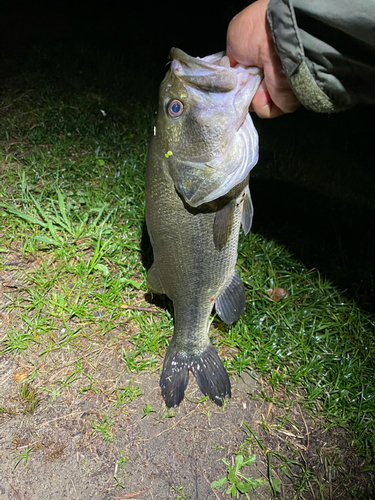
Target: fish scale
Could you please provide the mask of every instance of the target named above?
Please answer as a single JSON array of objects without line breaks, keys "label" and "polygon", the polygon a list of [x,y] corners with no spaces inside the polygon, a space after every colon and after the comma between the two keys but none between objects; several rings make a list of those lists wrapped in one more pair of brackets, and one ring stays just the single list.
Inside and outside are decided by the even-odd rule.
[{"label": "fish scale", "polygon": [[[228,183],[229,188],[216,198],[210,199],[210,190],[220,191],[217,164],[211,165],[213,145],[225,131],[225,123],[219,122],[225,118],[222,99],[217,107],[216,123],[207,124],[202,108],[209,93],[208,105],[212,105],[218,97],[218,92],[227,93],[228,120],[232,123],[246,122],[245,130],[250,130],[246,116],[251,97],[249,92],[244,102],[243,119],[237,117],[233,100],[243,89],[239,88],[233,97],[229,92],[236,92],[232,68],[223,68],[187,55],[175,48],[172,54],[180,66],[173,65],[161,85],[158,113],[153,136],[149,148],[146,172],[146,221],[154,255],[154,262],[147,275],[148,288],[154,293],[165,294],[174,302],[174,334],[166,353],[160,384],[167,407],[178,406],[183,399],[190,370],[195,375],[200,389],[218,405],[222,405],[225,397],[231,395],[229,377],[209,338],[209,320],[214,304],[220,317],[228,323],[234,322],[245,308],[245,289],[235,270],[240,223],[249,230],[251,222],[252,208],[248,185],[249,173],[243,178],[243,171],[249,166],[242,164],[238,167],[242,177]],[[192,137],[199,139],[198,156],[203,163],[189,163],[189,146]],[[191,67],[197,64],[193,88],[184,79],[184,63]],[[209,92],[209,73],[220,73],[220,89],[214,75],[213,92]],[[204,66],[204,90],[199,90],[199,76],[202,65]],[[198,199],[196,206],[186,195],[190,193]],[[228,158],[233,159],[238,151],[228,150]],[[201,128],[193,124],[201,119],[205,121]],[[229,142],[228,149],[233,142],[224,136],[221,143]],[[178,147],[176,137],[186,137]],[[197,142],[190,151],[197,155]],[[246,151],[237,157],[249,158]],[[209,197],[199,203],[200,195]],[[228,181],[224,170],[223,185]],[[215,109],[211,109],[210,116],[215,117]],[[169,106],[176,102],[172,112]],[[236,141],[234,148],[243,142]]]}]

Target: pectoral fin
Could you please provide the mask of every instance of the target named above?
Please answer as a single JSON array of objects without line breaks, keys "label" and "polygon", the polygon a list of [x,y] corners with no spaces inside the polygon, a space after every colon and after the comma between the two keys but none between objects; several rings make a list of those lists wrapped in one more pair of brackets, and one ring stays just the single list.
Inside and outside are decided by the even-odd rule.
[{"label": "pectoral fin", "polygon": [[219,252],[225,246],[228,241],[233,225],[234,213],[236,205],[236,200],[233,200],[216,212],[213,228],[213,236],[215,247]]},{"label": "pectoral fin", "polygon": [[241,222],[243,230],[246,236],[248,234],[251,228],[253,217],[253,206],[250,193],[250,191],[248,185],[245,192],[245,196],[243,202],[242,213],[242,217]]},{"label": "pectoral fin", "polygon": [[228,285],[222,294],[215,300],[215,308],[218,315],[227,325],[231,324],[238,320],[245,308],[246,303],[245,288],[239,275],[235,271]]}]

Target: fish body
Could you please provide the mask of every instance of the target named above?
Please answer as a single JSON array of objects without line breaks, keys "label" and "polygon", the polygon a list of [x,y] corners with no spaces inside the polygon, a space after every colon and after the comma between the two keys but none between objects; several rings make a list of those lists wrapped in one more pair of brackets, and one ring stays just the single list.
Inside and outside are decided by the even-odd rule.
[{"label": "fish body", "polygon": [[190,370],[194,374],[202,392],[221,406],[226,395],[232,394],[228,375],[208,336],[210,315],[215,304],[218,315],[229,325],[239,318],[245,307],[245,289],[235,269],[239,233],[241,222],[246,233],[251,228],[252,208],[248,183],[250,170],[257,160],[257,135],[248,113],[249,105],[261,78],[257,69],[230,68],[225,58],[218,54],[202,59],[191,57],[178,49],[171,49],[172,66],[160,86],[159,108],[148,155],[146,173],[146,221],[154,254],[154,262],[147,275],[148,288],[152,293],[165,294],[174,302],[174,335],[167,350],[160,382],[162,394],[168,407],[178,406],[183,399]]}]

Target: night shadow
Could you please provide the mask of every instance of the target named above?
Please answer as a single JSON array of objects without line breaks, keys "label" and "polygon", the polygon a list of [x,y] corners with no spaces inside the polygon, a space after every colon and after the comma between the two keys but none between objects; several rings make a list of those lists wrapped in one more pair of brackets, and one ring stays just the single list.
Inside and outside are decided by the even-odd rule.
[{"label": "night shadow", "polygon": [[374,121],[369,120],[375,110],[374,106],[359,107],[329,116],[302,110],[294,114],[268,121],[255,119],[260,138],[260,160],[250,180],[250,186],[255,212],[252,231],[274,239],[281,243],[309,268],[316,268],[349,297],[355,299],[360,307],[370,312],[375,312],[375,171],[373,159],[373,139],[375,135]]},{"label": "night shadow", "polygon": [[[144,267],[148,271],[152,265],[153,261],[153,252],[151,242],[149,237],[145,220],[144,220],[142,224],[142,232],[140,245],[141,251],[141,260]],[[171,300],[165,295],[152,294],[149,291],[145,293],[145,300],[150,303],[156,306],[169,311],[173,317],[173,304]]]},{"label": "night shadow", "polygon": [[373,301],[375,286],[375,211],[356,207],[348,203],[336,202],[330,198],[286,182],[254,179],[251,184],[253,202],[255,207],[255,215],[252,231],[273,239],[281,243],[298,259],[310,268],[316,268],[351,298],[355,299],[360,306],[371,312],[375,310]]}]

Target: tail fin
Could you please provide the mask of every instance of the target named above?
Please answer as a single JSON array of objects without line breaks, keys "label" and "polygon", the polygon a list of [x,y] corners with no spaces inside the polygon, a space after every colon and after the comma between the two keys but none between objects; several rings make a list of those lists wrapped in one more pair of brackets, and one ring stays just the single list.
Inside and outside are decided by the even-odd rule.
[{"label": "tail fin", "polygon": [[199,388],[205,396],[208,395],[213,402],[222,407],[226,395],[231,396],[231,386],[229,377],[219,357],[212,344],[209,344],[206,350],[197,354],[180,353],[176,346],[172,341],[166,353],[160,383],[162,394],[167,407],[177,407],[183,401],[185,390],[188,384],[189,370],[195,375]]}]

